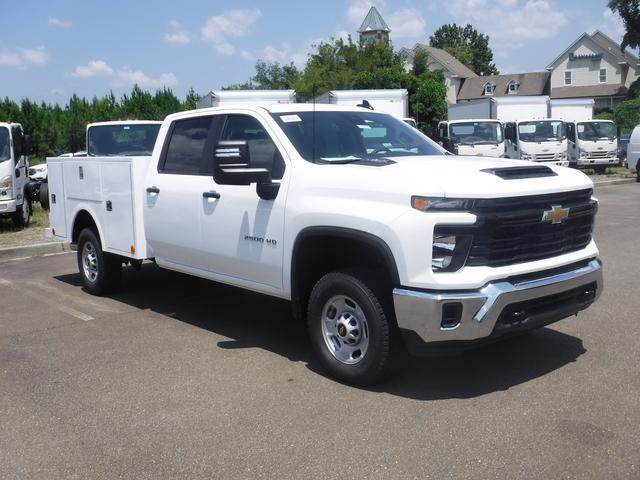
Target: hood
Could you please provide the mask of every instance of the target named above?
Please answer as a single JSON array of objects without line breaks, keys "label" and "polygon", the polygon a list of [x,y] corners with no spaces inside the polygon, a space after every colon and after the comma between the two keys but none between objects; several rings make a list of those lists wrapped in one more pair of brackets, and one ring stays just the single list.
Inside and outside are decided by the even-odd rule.
[{"label": "hood", "polygon": [[[589,177],[577,170],[553,165],[541,165],[534,162],[484,157],[433,156],[419,156],[415,157],[390,157],[392,164],[381,166],[376,166],[353,164],[331,166],[333,183],[342,183],[340,179],[358,177],[360,186],[359,190],[372,190],[391,194],[473,198],[495,198],[513,196],[523,196],[592,188],[593,184]],[[550,171],[548,176],[535,175],[535,171],[530,175],[524,170],[513,175],[514,167],[526,169],[547,167]],[[501,175],[506,167],[509,175]]]}]

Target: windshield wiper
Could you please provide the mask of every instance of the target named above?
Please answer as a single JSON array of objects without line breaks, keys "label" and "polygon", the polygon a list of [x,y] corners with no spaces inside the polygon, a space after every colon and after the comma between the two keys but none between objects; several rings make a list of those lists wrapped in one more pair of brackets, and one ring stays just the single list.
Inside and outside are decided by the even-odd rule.
[{"label": "windshield wiper", "polygon": [[347,164],[357,162],[362,160],[362,158],[353,156],[347,157],[321,157],[315,161],[319,163],[334,164]]}]

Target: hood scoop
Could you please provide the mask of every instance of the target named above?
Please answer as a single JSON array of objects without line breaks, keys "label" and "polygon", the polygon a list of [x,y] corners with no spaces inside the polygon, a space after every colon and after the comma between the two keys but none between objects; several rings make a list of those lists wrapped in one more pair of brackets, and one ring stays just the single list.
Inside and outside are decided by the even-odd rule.
[{"label": "hood scoop", "polygon": [[542,165],[536,165],[534,166],[527,166],[507,167],[483,169],[482,172],[497,176],[505,180],[526,179],[530,178],[547,177],[558,176],[553,170],[546,166]]}]

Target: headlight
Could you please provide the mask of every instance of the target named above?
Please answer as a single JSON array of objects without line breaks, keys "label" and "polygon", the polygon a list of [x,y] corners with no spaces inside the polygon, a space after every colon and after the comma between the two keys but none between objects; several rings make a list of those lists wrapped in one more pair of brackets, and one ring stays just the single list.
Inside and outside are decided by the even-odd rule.
[{"label": "headlight", "polygon": [[432,248],[432,270],[435,272],[453,272],[458,270],[463,267],[469,252],[472,241],[472,236],[449,233],[444,230],[439,234],[438,227],[434,233]]},{"label": "headlight", "polygon": [[468,211],[472,209],[474,201],[469,199],[443,198],[432,197],[412,196],[411,199],[411,204],[413,208],[422,211]]},{"label": "headlight", "polygon": [[12,196],[13,184],[12,176],[9,176],[11,175],[3,177],[0,181],[0,196],[5,197],[7,197],[7,195]]},{"label": "headlight", "polygon": [[582,158],[588,158],[589,156],[588,152],[584,151],[585,150],[580,150],[579,153],[579,157]]},{"label": "headlight", "polygon": [[522,152],[521,153],[521,159],[524,160],[532,160],[532,155]]},{"label": "headlight", "polygon": [[563,160],[567,158],[567,153],[566,151],[559,153],[559,158]]}]

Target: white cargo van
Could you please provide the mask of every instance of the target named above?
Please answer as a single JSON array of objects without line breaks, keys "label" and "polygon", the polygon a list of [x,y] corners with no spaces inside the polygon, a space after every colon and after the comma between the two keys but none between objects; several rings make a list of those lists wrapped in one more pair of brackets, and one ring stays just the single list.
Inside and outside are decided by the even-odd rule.
[{"label": "white cargo van", "polygon": [[640,124],[634,128],[634,129],[630,137],[629,143],[627,149],[627,162],[628,168],[632,171],[636,170],[637,180],[640,183],[640,167],[639,163],[640,155]]}]

